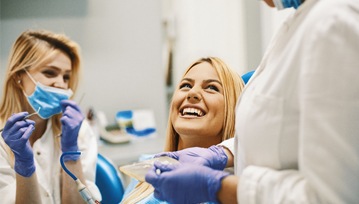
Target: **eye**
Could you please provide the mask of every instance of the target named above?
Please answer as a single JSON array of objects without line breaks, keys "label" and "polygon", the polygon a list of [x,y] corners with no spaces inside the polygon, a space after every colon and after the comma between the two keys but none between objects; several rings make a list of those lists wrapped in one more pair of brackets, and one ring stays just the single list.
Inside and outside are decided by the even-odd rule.
[{"label": "eye", "polygon": [[70,74],[65,74],[63,77],[64,81],[66,82],[70,81],[71,77]]},{"label": "eye", "polygon": [[58,73],[56,71],[49,69],[42,71],[42,74],[49,78],[51,78],[56,77]]},{"label": "eye", "polygon": [[217,86],[213,85],[209,85],[208,84],[207,89],[213,90],[217,92],[219,92],[219,88]]},{"label": "eye", "polygon": [[188,88],[189,88],[189,89],[193,87],[188,83],[182,83],[181,85],[180,83],[179,89]]}]

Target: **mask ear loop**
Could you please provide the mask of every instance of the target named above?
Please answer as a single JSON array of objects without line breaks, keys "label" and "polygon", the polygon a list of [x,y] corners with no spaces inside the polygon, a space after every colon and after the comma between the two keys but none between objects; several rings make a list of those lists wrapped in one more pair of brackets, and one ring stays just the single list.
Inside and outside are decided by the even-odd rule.
[{"label": "mask ear loop", "polygon": [[36,81],[34,79],[26,69],[24,70],[29,77],[33,82],[35,85],[36,83]]},{"label": "mask ear loop", "polygon": [[[28,76],[32,82],[36,85],[36,83],[34,79],[26,69],[24,69],[24,71]],[[26,91],[22,90],[25,96],[28,97],[28,95],[24,92]]]}]

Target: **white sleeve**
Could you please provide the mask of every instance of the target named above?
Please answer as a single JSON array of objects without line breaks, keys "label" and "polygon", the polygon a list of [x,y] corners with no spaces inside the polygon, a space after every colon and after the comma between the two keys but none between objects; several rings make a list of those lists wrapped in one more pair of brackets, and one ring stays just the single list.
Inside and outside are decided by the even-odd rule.
[{"label": "white sleeve", "polygon": [[219,144],[217,145],[219,146],[221,146],[226,147],[234,156],[235,150],[235,143],[234,145],[235,141],[234,138],[231,138],[223,141]]},{"label": "white sleeve", "polygon": [[4,203],[15,203],[16,189],[16,175],[14,170],[10,165],[8,154],[6,152],[4,147],[6,145],[1,136],[0,141],[0,188],[1,202]]},{"label": "white sleeve", "polygon": [[301,72],[299,79],[300,88],[299,92],[300,114],[299,133],[298,170],[291,170],[277,171],[272,169],[255,166],[245,168],[239,182],[237,192],[239,203],[358,203],[359,199],[359,88],[359,23],[358,6],[357,10],[353,9],[351,14],[336,12],[336,17],[320,23],[321,26],[313,28],[316,32],[308,32],[303,43],[306,48],[303,53]]}]

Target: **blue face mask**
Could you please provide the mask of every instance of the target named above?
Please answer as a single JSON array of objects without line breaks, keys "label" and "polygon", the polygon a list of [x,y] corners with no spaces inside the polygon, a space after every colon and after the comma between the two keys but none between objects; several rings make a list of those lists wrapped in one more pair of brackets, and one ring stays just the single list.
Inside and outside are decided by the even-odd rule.
[{"label": "blue face mask", "polygon": [[29,103],[31,106],[35,111],[39,109],[40,108],[38,115],[43,119],[47,119],[56,114],[60,113],[61,111],[60,101],[69,99],[71,97],[73,93],[71,89],[66,90],[47,86],[44,85],[39,82],[35,82],[35,81],[30,74],[26,71],[26,72],[30,78],[36,85],[35,91],[29,96],[25,94]]},{"label": "blue face mask", "polygon": [[273,2],[278,9],[279,10],[283,10],[281,9],[293,7],[296,9],[301,5],[302,1],[303,0],[273,0]]}]

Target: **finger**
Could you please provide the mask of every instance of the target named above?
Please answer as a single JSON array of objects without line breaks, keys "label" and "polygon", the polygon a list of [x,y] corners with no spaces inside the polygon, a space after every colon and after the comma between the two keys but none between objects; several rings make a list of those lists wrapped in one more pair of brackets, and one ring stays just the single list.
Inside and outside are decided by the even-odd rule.
[{"label": "finger", "polygon": [[155,157],[167,156],[172,158],[178,160],[179,156],[178,158],[178,153],[176,152],[161,152],[163,153],[156,154]]},{"label": "finger", "polygon": [[71,100],[62,100],[60,103],[60,104],[62,108],[63,112],[65,112],[66,107],[71,107],[79,112],[81,112],[81,110],[78,105],[77,105],[75,101]]},{"label": "finger", "polygon": [[167,164],[161,163],[157,161],[154,164],[154,166],[155,168],[160,170],[160,172],[164,172],[171,171],[175,169],[180,165],[178,164]]},{"label": "finger", "polygon": [[28,115],[28,112],[19,112],[21,113],[12,114],[14,115],[10,116],[6,123],[5,128],[4,126],[4,130],[7,129],[9,129],[11,127],[17,122],[21,120],[27,115]]},{"label": "finger", "polygon": [[35,125],[35,121],[34,121],[30,119],[25,119],[24,121],[29,125]]},{"label": "finger", "polygon": [[156,168],[154,167],[152,167],[147,173],[145,176],[145,178],[146,182],[150,183],[155,189],[157,186],[158,180],[158,176],[160,176],[156,174]]},{"label": "finger", "polygon": [[22,140],[26,140],[27,141],[31,135],[35,128],[34,125],[29,125],[25,132],[24,133],[21,138]]},{"label": "finger", "polygon": [[71,110],[72,112],[73,108],[69,106],[66,106],[63,110],[63,114],[62,115],[64,116],[71,117],[72,113],[71,115]]},{"label": "finger", "polygon": [[67,115],[63,115],[60,119],[60,121],[63,127],[64,126],[69,125],[71,120]]},{"label": "finger", "polygon": [[13,126],[5,128],[4,129],[5,132],[8,132],[9,135],[17,135],[17,134],[21,129],[26,128],[30,125],[32,125],[30,124],[35,122],[32,122],[28,123],[27,121],[21,120],[20,121],[16,121],[16,122]]},{"label": "finger", "polygon": [[74,108],[70,106],[67,106],[64,112],[63,111],[63,116],[66,116],[72,119],[74,119],[78,121],[83,120],[84,117],[83,116],[81,112]]},{"label": "finger", "polygon": [[[28,126],[26,126],[22,127],[14,132],[13,133],[9,133],[7,137],[3,139],[5,139],[8,142],[23,142],[21,141],[26,140],[25,142],[27,141],[31,134],[34,128],[34,126],[32,125]],[[29,128],[30,130],[30,134],[29,133]],[[24,134],[28,134],[30,135],[26,135]],[[23,136],[25,135],[25,137]]]}]

